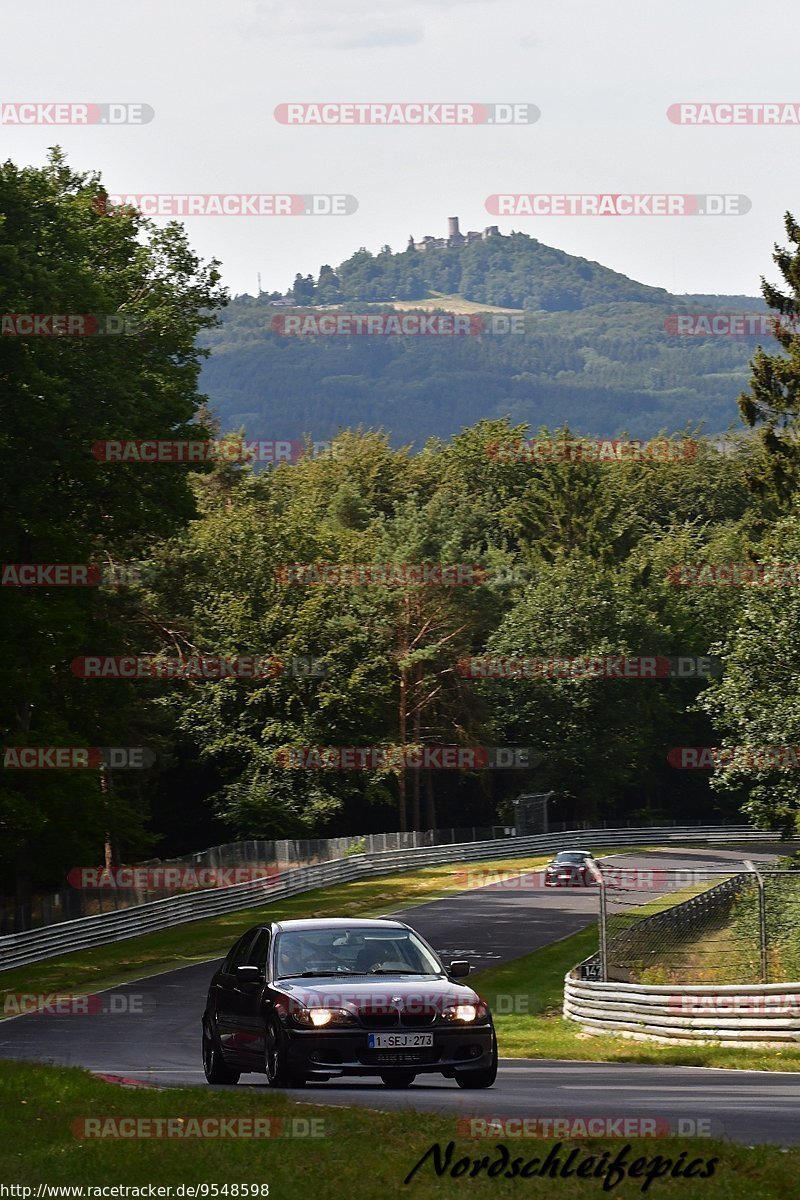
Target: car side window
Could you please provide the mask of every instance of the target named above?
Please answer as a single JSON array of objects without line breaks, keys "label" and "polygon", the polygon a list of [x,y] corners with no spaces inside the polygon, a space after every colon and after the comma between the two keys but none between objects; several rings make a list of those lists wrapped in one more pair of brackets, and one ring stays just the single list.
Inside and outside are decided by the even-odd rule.
[{"label": "car side window", "polygon": [[225,972],[229,974],[235,971],[236,967],[247,963],[249,950],[256,936],[259,931],[251,930],[241,938],[237,944],[233,948],[225,962],[224,967]]},{"label": "car side window", "polygon": [[260,930],[249,952],[247,961],[249,965],[256,966],[263,969],[266,964],[270,941],[270,930]]},{"label": "car side window", "polygon": [[227,974],[231,972],[233,961],[241,945],[243,939],[241,937],[229,951],[222,966],[222,971]]}]

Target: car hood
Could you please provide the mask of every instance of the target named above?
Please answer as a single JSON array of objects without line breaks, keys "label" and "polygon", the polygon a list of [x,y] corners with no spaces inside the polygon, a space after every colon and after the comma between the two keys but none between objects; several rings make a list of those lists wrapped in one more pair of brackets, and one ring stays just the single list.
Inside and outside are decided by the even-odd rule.
[{"label": "car hood", "polygon": [[352,1011],[367,1009],[380,1009],[383,1005],[393,1006],[399,1002],[399,1007],[442,1010],[455,1004],[476,1003],[480,998],[472,988],[440,977],[420,976],[396,976],[386,975],[377,977],[328,977],[311,980],[283,981],[272,984],[275,989],[285,994],[291,1003],[308,1007],[339,1007]]}]

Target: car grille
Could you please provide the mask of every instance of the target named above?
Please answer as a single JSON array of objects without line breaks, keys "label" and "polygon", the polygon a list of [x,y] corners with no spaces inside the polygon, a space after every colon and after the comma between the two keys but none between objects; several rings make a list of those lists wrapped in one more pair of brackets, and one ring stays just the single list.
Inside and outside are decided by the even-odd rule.
[{"label": "car grille", "polygon": [[406,1028],[415,1028],[430,1027],[435,1023],[437,1015],[437,1008],[431,1007],[407,1012],[392,1005],[391,1007],[382,1007],[379,1011],[363,1010],[359,1012],[359,1018],[363,1026],[372,1029],[399,1027]]},{"label": "car grille", "polygon": [[362,1024],[368,1028],[385,1028],[399,1025],[399,1012],[395,1009],[382,1009],[379,1011],[359,1011],[359,1017]]},{"label": "car grille", "polygon": [[401,1012],[401,1017],[400,1024],[406,1027],[415,1028],[431,1026],[435,1021],[437,1016],[437,1012],[435,1008],[431,1008],[412,1012]]}]

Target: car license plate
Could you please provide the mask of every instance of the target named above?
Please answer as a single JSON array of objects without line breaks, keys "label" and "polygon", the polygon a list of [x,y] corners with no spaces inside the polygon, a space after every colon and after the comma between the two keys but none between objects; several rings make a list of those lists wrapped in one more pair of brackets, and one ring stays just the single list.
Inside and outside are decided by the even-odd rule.
[{"label": "car license plate", "polygon": [[368,1048],[373,1049],[420,1048],[433,1047],[433,1033],[410,1033],[390,1034],[368,1034]]}]

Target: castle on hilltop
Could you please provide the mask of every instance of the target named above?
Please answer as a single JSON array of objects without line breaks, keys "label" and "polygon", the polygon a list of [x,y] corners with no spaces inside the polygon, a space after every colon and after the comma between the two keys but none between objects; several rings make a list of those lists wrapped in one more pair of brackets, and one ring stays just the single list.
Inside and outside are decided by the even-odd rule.
[{"label": "castle on hilltop", "polygon": [[415,241],[412,234],[410,235],[407,249],[419,251],[442,248],[458,248],[476,241],[486,240],[500,235],[498,226],[490,226],[481,231],[468,231],[466,235],[462,234],[459,229],[459,217],[448,217],[448,236],[443,238],[437,238],[430,236],[423,237],[421,241]]}]

